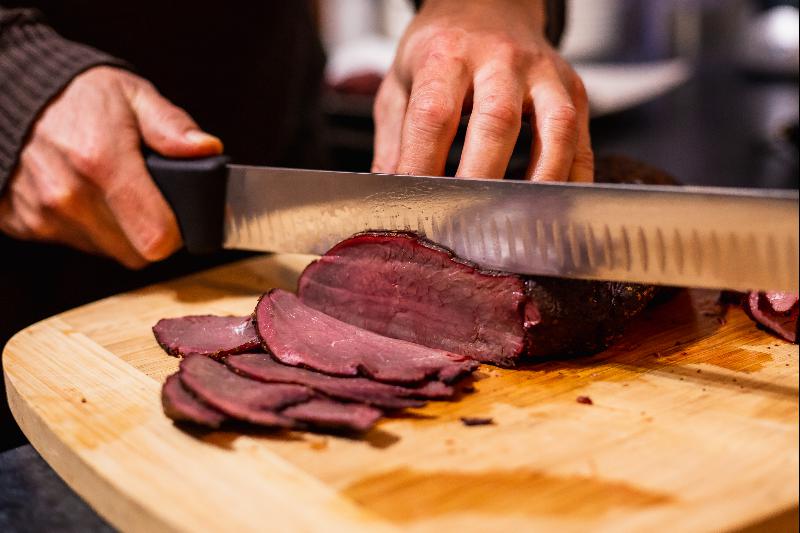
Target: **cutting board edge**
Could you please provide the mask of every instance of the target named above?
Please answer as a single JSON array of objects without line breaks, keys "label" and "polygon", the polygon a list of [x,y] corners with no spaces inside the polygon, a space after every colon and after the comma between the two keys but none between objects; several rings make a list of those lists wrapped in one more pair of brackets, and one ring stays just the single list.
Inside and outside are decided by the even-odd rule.
[{"label": "cutting board edge", "polygon": [[[34,448],[63,481],[73,490],[93,509],[101,516],[119,530],[144,533],[154,531],[176,532],[180,531],[153,514],[148,512],[129,495],[113,500],[93,496],[109,492],[118,493],[106,478],[89,465],[80,455],[74,453],[64,441],[56,435],[36,410],[17,389],[11,376],[6,370],[6,362],[11,351],[6,348],[3,352],[3,369],[7,400],[13,417],[26,437]],[[138,519],[132,521],[127,518],[135,514]],[[27,327],[19,333],[26,332]]]}]

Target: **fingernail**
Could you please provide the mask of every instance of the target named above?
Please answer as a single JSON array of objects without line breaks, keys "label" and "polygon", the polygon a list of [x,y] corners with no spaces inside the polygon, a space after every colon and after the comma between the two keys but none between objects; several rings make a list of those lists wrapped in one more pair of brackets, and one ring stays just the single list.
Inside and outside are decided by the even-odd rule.
[{"label": "fingernail", "polygon": [[188,142],[199,145],[202,144],[215,144],[221,147],[222,143],[220,139],[215,136],[211,135],[200,130],[190,130],[185,133],[185,138]]}]

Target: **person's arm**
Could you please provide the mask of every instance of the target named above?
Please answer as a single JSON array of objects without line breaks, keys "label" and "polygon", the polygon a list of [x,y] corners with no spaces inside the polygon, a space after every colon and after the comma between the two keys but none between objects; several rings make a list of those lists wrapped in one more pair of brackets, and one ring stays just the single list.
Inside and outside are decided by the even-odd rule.
[{"label": "person's arm", "polygon": [[78,74],[94,66],[103,65],[125,65],[122,61],[93,48],[63,39],[51,28],[43,23],[41,13],[32,9],[7,9],[0,6],[0,132],[0,191],[2,191],[15,166],[24,141],[35,120],[47,103],[51,100]]},{"label": "person's arm", "polygon": [[166,257],[181,245],[176,219],[148,174],[141,153],[142,142],[166,156],[183,157],[210,155],[221,152],[221,141],[200,131],[194,121],[183,111],[165,100],[150,83],[124,69],[126,63],[95,49],[64,39],[45,23],[37,10],[0,8],[0,231],[17,238],[56,242],[114,258],[132,268]]},{"label": "person's arm", "polygon": [[591,181],[593,177],[593,160],[588,127],[588,102],[582,82],[569,65],[553,49],[563,27],[563,4],[547,0],[424,0],[420,10],[401,40],[394,62],[377,95],[374,111],[376,126],[373,171],[436,175],[443,175],[447,155],[463,111],[472,110],[457,176],[500,178],[504,175],[524,117],[529,118],[535,132],[527,178],[539,181]]}]

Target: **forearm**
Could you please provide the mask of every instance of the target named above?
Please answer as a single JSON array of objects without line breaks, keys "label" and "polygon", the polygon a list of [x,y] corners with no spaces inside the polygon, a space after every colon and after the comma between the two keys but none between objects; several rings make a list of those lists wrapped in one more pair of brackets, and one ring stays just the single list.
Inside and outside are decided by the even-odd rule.
[{"label": "forearm", "polygon": [[20,152],[34,123],[44,108],[75,76],[91,67],[104,64],[123,65],[123,62],[95,49],[64,39],[43,22],[43,17],[38,11],[26,9],[7,9],[0,6],[0,192],[2,192],[19,159]]}]

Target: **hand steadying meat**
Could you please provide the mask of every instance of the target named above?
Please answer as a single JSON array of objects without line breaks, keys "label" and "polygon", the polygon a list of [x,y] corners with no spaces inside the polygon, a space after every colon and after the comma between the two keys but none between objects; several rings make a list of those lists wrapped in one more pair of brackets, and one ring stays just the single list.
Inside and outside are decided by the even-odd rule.
[{"label": "hand steadying meat", "polygon": [[220,153],[223,147],[218,139],[200,131],[196,124],[186,113],[163,98],[150,83],[124,70],[108,67],[95,67],[74,78],[60,96],[49,104],[35,124],[21,155],[19,164],[0,200],[0,230],[19,238],[63,243],[89,252],[109,255],[132,269],[166,257],[182,244],[175,217],[148,174],[141,153],[141,141],[163,155],[177,157],[196,157]]},{"label": "hand steadying meat", "polygon": [[443,175],[448,151],[453,140],[463,110],[472,110],[457,176],[501,178],[506,169],[524,116],[530,116],[535,135],[527,177],[536,181],[592,181],[593,161],[588,125],[588,102],[581,80],[567,63],[557,55],[544,36],[545,14],[542,0],[426,0],[421,10],[402,38],[394,63],[379,91],[374,110],[376,129],[373,171],[431,175]]}]

